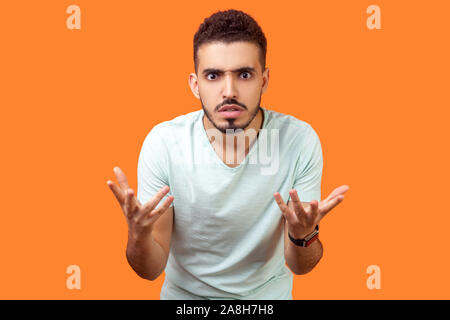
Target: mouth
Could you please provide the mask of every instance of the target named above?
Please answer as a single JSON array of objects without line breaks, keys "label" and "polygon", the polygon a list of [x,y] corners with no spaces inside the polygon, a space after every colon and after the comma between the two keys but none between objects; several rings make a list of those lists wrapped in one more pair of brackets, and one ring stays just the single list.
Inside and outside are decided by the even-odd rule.
[{"label": "mouth", "polygon": [[225,118],[236,118],[245,110],[239,106],[235,105],[224,105],[226,106],[222,106],[218,111],[221,116]]}]

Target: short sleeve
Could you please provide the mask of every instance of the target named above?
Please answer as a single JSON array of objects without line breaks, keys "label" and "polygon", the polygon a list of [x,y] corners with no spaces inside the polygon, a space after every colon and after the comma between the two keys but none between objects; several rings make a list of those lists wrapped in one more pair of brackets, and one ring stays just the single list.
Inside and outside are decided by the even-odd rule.
[{"label": "short sleeve", "polygon": [[309,124],[302,142],[302,146],[298,157],[294,181],[292,188],[297,190],[297,194],[298,194],[301,202],[308,202],[314,200],[321,201],[321,183],[323,164],[323,158],[320,140],[314,129]]},{"label": "short sleeve", "polygon": [[[166,185],[170,187],[168,171],[168,151],[159,133],[160,128],[156,125],[148,134],[145,139],[141,148],[138,162],[137,175],[138,188],[137,189],[137,198],[141,204],[145,204],[147,202],[162,188]],[[163,204],[167,197],[172,194],[172,190],[170,190],[159,203],[156,208]],[[173,207],[173,201],[170,206]]]}]

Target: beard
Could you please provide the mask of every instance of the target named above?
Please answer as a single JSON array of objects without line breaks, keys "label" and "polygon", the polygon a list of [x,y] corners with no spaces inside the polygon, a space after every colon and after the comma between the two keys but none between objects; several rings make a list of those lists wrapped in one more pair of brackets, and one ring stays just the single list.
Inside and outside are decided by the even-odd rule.
[{"label": "beard", "polygon": [[[255,118],[261,108],[260,104],[261,100],[261,94],[254,112],[251,115],[248,121],[242,125],[237,125],[236,122],[237,119],[225,119],[229,123],[226,125],[220,125],[215,122],[211,114],[205,107],[202,100],[200,96],[201,105],[202,103],[202,108],[206,116],[216,129],[225,134],[234,134],[236,130],[240,129],[245,130]],[[215,110],[218,110],[222,106],[228,104],[233,104],[237,105],[241,107],[245,110],[249,110],[246,106],[240,103],[233,99],[229,99],[216,106]]]}]

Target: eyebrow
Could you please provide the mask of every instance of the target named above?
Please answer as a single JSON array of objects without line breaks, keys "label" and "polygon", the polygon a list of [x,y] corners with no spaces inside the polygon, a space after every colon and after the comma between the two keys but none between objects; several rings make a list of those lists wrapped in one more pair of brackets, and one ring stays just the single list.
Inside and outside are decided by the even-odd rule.
[{"label": "eyebrow", "polygon": [[[255,69],[252,67],[250,67],[246,66],[248,67],[243,67],[232,70],[232,72],[236,73],[239,72],[255,72]],[[212,68],[207,68],[203,70],[202,73],[204,75],[211,73],[223,73],[224,71],[220,69]]]}]

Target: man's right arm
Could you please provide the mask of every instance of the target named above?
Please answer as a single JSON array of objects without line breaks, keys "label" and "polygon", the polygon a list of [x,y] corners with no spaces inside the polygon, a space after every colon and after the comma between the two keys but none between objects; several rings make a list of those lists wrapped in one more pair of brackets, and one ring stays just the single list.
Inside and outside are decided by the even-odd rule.
[{"label": "man's right arm", "polygon": [[115,167],[114,169],[119,185],[117,185],[113,182],[108,180],[107,183],[120,205],[128,225],[128,242],[126,252],[126,256],[130,265],[137,274],[144,279],[154,280],[164,271],[169,255],[172,231],[174,208],[170,206],[174,199],[174,196],[169,196],[158,206],[162,199],[166,196],[170,189],[167,185],[162,187],[157,193],[144,204],[141,204],[134,195],[134,191],[129,187],[127,177],[119,167]]},{"label": "man's right arm", "polygon": [[148,235],[136,235],[131,232],[128,235],[128,241],[126,255],[128,262],[134,271],[142,278],[153,281],[158,278],[160,274],[164,271],[169,255],[173,221],[173,207],[169,207],[153,225],[152,232]]}]

